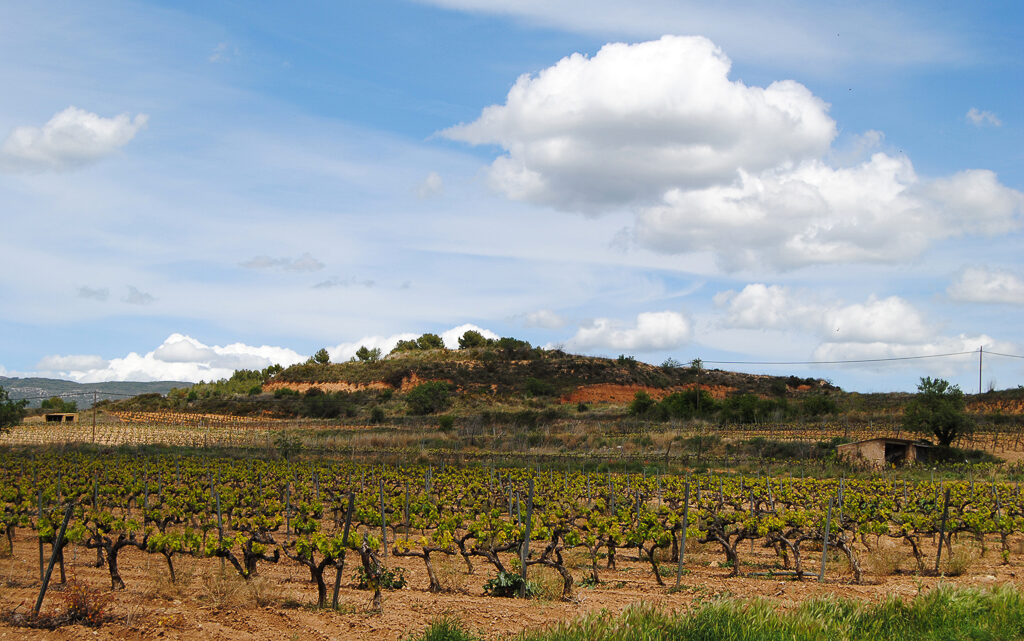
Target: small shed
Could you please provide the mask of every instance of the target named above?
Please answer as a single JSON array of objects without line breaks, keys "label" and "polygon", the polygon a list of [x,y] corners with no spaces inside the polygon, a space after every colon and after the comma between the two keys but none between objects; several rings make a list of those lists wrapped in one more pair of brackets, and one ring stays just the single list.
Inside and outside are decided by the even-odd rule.
[{"label": "small shed", "polygon": [[69,423],[78,422],[79,413],[45,413],[44,418],[45,422],[49,423],[53,422],[60,423]]},{"label": "small shed", "polygon": [[898,438],[879,437],[837,446],[837,456],[852,463],[864,463],[875,467],[898,466],[916,462],[925,462],[929,460],[931,452],[934,446],[927,442],[915,440]]}]

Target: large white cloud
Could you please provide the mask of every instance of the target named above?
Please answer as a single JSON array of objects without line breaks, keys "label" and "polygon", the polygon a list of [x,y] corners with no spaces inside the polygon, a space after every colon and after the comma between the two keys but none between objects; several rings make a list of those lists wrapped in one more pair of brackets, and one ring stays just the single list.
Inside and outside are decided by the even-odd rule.
[{"label": "large white cloud", "polygon": [[917,309],[907,301],[895,295],[881,299],[871,296],[863,304],[816,300],[813,296],[795,292],[783,286],[753,283],[738,292],[730,290],[715,294],[714,301],[725,314],[721,321],[723,326],[740,329],[766,329],[809,332],[823,340],[862,343],[878,342],[914,342],[932,335],[934,331]]},{"label": "large white cloud", "polygon": [[967,302],[1024,304],[1024,279],[1013,273],[1007,271],[980,267],[965,268],[947,289],[947,293],[953,300]]},{"label": "large white cloud", "polygon": [[841,301],[823,301],[810,294],[795,292],[786,287],[754,283],[737,292],[731,290],[718,293],[713,299],[723,313],[720,323],[725,328],[751,330],[775,330],[814,337],[819,343],[813,353],[812,359],[828,361],[858,359],[898,358],[953,353],[976,350],[979,346],[1013,353],[1016,349],[1012,344],[996,340],[986,335],[971,336],[962,334],[952,336],[944,335],[940,324],[928,322],[926,315],[905,299],[897,296],[882,298],[872,296],[862,303],[848,303]]},{"label": "large white cloud", "polygon": [[261,369],[273,364],[288,365],[303,361],[307,358],[287,348],[268,346],[252,346],[237,342],[224,346],[208,346],[191,337],[176,333],[171,335],[156,349],[143,355],[133,352],[124,357],[105,360],[97,356],[72,355],[68,356],[48,356],[38,364],[39,374],[64,378],[80,382],[131,381],[154,381],[165,380],[191,382],[215,380],[228,377],[237,369]]},{"label": "large white cloud", "polygon": [[108,118],[72,106],[54,115],[43,127],[27,126],[15,127],[0,147],[0,168],[11,170],[63,170],[92,162],[111,154],[131,141],[148,120],[148,115],[138,114],[133,117],[126,113]]},{"label": "large white cloud", "polygon": [[572,351],[590,351],[604,348],[640,352],[648,352],[676,348],[691,340],[692,331],[690,322],[682,313],[671,311],[641,313],[637,315],[635,323],[631,326],[606,318],[597,318],[588,325],[580,327],[572,338],[565,343],[565,347]]},{"label": "large white cloud", "polygon": [[713,253],[720,267],[728,271],[763,268],[783,270],[818,264],[900,262],[916,257],[938,240],[960,236],[1001,234],[1019,227],[1024,205],[1024,194],[1002,185],[992,171],[974,169],[939,178],[920,178],[905,155],[878,152],[866,160],[849,158],[881,143],[885,134],[873,130],[856,140],[849,151],[831,147],[838,127],[828,114],[828,105],[799,83],[787,79],[759,88],[729,78],[730,62],[723,52],[706,38],[667,36],[652,42],[607,45],[591,58],[577,53],[536,74],[519,77],[503,104],[486,107],[477,120],[445,130],[444,136],[474,144],[496,144],[505,151],[489,167],[491,185],[510,198],[591,214],[624,207],[636,213],[635,226],[621,237],[640,247],[666,254]]},{"label": "large white cloud", "polygon": [[476,121],[447,129],[444,136],[474,144],[498,144],[508,151],[491,166],[490,179],[496,188],[512,198],[588,212],[626,204],[656,200],[668,189],[681,186],[694,188],[731,180],[739,167],[754,172],[825,153],[837,131],[824,103],[801,84],[791,81],[776,82],[767,87],[751,87],[728,78],[731,63],[724,53],[705,37],[664,36],[660,40],[635,44],[607,44],[592,59],[580,54],[569,56],[534,76],[522,75],[508,94],[506,104],[487,107]]},{"label": "large white cloud", "polygon": [[642,245],[668,254],[712,250],[725,269],[766,267],[784,269],[814,264],[860,262],[898,262],[916,256],[936,240],[970,234],[997,234],[1017,228],[1024,205],[1024,195],[1000,184],[992,172],[981,170],[964,171],[948,178],[929,181],[919,179],[908,158],[878,153],[855,167],[835,169],[817,160],[756,175],[742,172],[734,183],[698,190],[670,189],[661,205],[644,209],[637,214],[636,241]]}]

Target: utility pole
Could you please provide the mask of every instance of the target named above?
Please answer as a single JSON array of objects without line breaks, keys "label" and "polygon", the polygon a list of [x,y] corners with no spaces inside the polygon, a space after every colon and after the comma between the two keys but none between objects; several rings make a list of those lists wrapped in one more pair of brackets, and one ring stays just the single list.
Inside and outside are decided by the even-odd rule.
[{"label": "utility pole", "polygon": [[982,373],[983,351],[983,345],[979,347],[979,363],[978,386],[978,395],[982,394]]},{"label": "utility pole", "polygon": [[96,411],[97,397],[97,393],[94,389],[94,400],[92,408],[92,443],[95,444],[96,432]]}]

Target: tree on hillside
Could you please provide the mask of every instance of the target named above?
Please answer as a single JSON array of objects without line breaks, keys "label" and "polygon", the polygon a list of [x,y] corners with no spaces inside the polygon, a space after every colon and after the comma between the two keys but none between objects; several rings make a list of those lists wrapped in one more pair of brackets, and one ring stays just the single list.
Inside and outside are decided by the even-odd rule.
[{"label": "tree on hillside", "polygon": [[328,352],[326,348],[322,348],[316,352],[313,357],[314,362],[321,365],[326,365],[330,363],[330,357]]},{"label": "tree on hillside", "polygon": [[48,399],[44,399],[41,403],[41,409],[59,413],[72,413],[77,412],[77,403],[74,401],[65,401],[59,396],[54,396]]},{"label": "tree on hillside", "polygon": [[419,348],[423,350],[434,349],[444,349],[444,343],[442,339],[439,335],[431,333],[425,333],[418,338],[416,342]]},{"label": "tree on hillside", "polygon": [[6,432],[13,426],[20,424],[26,413],[25,408],[27,404],[27,400],[11,400],[8,393],[4,388],[0,387],[0,433]]},{"label": "tree on hillside", "polygon": [[924,377],[918,386],[918,392],[904,407],[903,428],[912,431],[935,436],[940,446],[949,447],[958,437],[973,432],[974,422],[966,415],[964,394],[957,385],[951,385],[947,380]]},{"label": "tree on hillside", "polygon": [[355,353],[355,357],[362,362],[375,362],[380,359],[382,354],[380,348],[376,348],[370,349],[365,346],[361,346]]},{"label": "tree on hillside", "polygon": [[465,349],[481,347],[486,347],[492,342],[476,330],[468,330],[458,339],[459,349]]}]

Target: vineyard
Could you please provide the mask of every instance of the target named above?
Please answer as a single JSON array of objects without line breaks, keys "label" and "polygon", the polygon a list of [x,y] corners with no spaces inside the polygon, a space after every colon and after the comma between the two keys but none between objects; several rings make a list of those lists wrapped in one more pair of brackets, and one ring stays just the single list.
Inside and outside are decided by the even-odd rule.
[{"label": "vineyard", "polygon": [[488,467],[388,467],[347,463],[266,461],[197,457],[9,453],[0,455],[0,522],[5,528],[6,545],[25,568],[39,560],[34,583],[38,586],[51,551],[62,574],[69,559],[101,569],[111,591],[132,590],[121,566],[143,562],[174,584],[182,563],[222,567],[240,582],[251,583],[280,565],[291,565],[305,575],[306,599],[320,607],[336,607],[354,568],[368,593],[360,607],[382,609],[382,590],[409,582],[405,589],[432,595],[450,590],[441,579],[441,567],[457,563],[462,575],[479,577],[468,593],[512,594],[535,589],[530,582],[541,573],[555,578],[554,600],[577,601],[580,591],[622,582],[623,574],[663,596],[689,583],[699,564],[702,584],[746,575],[780,577],[800,583],[837,582],[853,585],[882,581],[866,569],[876,551],[896,545],[909,560],[908,572],[924,577],[951,571],[950,560],[967,546],[991,557],[996,567],[1019,568],[1024,527],[1024,499],[1017,484],[996,481],[918,482],[879,480],[775,478],[717,474],[679,475],[560,472]]}]

